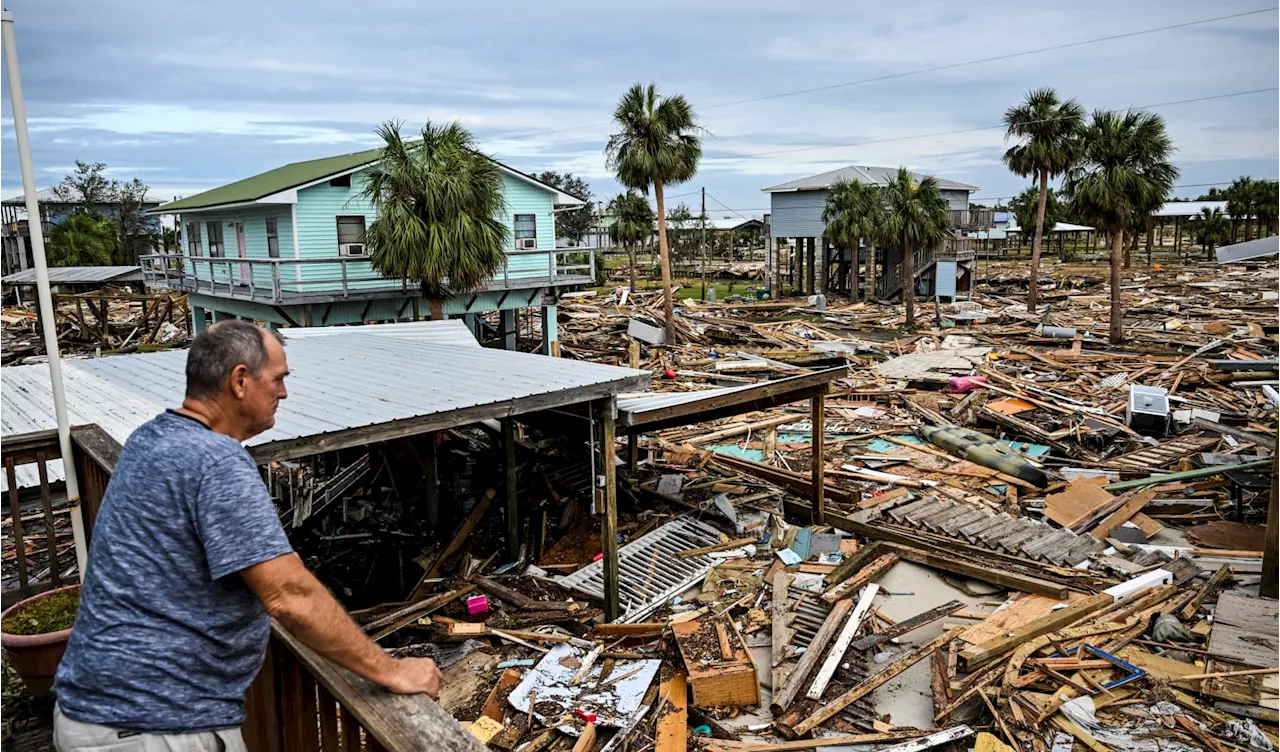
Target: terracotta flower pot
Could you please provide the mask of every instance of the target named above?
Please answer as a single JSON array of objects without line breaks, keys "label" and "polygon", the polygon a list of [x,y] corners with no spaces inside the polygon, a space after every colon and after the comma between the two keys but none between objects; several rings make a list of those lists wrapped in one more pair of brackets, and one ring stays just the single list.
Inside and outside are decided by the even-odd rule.
[{"label": "terracotta flower pot", "polygon": [[21,677],[29,691],[38,696],[47,696],[50,691],[58,665],[65,651],[71,629],[36,635],[16,635],[3,630],[2,626],[10,615],[32,603],[63,592],[80,589],[80,585],[76,584],[41,593],[19,602],[0,613],[0,646],[9,653],[10,664]]}]

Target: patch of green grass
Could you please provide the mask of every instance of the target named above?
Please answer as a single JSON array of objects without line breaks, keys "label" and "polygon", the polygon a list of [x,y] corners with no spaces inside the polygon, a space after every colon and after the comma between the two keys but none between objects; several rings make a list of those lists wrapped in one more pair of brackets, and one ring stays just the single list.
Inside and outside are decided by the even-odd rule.
[{"label": "patch of green grass", "polygon": [[34,602],[18,610],[6,618],[2,626],[6,633],[18,635],[33,635],[50,633],[72,628],[78,608],[80,593],[78,589],[58,593]]}]

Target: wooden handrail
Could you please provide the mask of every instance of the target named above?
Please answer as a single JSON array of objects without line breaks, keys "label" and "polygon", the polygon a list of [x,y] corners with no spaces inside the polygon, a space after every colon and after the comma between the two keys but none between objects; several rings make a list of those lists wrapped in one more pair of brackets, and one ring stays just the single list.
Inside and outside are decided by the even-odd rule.
[{"label": "wooden handrail", "polygon": [[462,728],[452,716],[425,695],[400,695],[389,692],[316,654],[277,622],[272,622],[272,645],[262,670],[247,694],[247,720],[244,727],[246,742],[252,752],[303,749],[333,749],[326,740],[344,737],[349,741],[344,749],[359,752],[359,730],[363,730],[367,749],[406,752],[428,749],[440,752],[483,752],[487,748]]}]

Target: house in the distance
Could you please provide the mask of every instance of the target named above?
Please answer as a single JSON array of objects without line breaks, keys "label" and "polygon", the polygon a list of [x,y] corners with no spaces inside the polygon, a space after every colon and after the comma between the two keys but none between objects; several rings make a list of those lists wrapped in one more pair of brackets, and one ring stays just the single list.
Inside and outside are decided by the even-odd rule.
[{"label": "house in the distance", "polygon": [[548,353],[556,351],[556,311],[559,289],[592,281],[590,251],[555,248],[555,209],[583,205],[581,200],[500,163],[504,192],[503,222],[511,229],[505,264],[481,289],[460,293],[442,301],[427,301],[418,286],[378,275],[371,266],[363,232],[376,218],[376,210],[362,194],[367,171],[381,159],[381,148],[291,164],[158,207],[155,213],[176,214],[184,245],[180,255],[154,255],[143,260],[148,283],[189,292],[195,331],[212,319],[241,318],[262,321],[273,326],[317,326],[369,322],[414,320],[432,317],[463,316],[476,328],[482,312],[499,311],[503,344],[514,350],[517,309],[541,308],[544,349]]},{"label": "house in the distance", "polygon": [[[34,268],[29,226],[24,195],[20,195],[0,201],[0,244],[3,248],[2,274],[7,275]],[[116,203],[105,203],[86,205],[80,201],[65,199],[57,195],[51,187],[37,191],[36,195],[44,237],[47,239],[53,227],[76,212],[88,211],[108,217],[118,216],[121,206]],[[161,205],[161,201],[148,199],[142,202],[141,207],[144,211],[153,209]],[[153,230],[159,231],[158,224]]]},{"label": "house in the distance", "polygon": [[[832,249],[823,238],[825,227],[822,217],[829,189],[838,182],[851,181],[884,186],[898,173],[896,168],[851,165],[846,167],[765,188],[771,199],[770,228],[766,258],[766,275],[771,293],[776,297],[782,295],[784,285],[799,294],[828,293],[851,294],[850,283],[851,264],[866,265],[865,248],[856,263],[848,249]],[[939,178],[940,189],[949,206],[952,235],[941,247],[914,249],[917,295],[951,297],[971,284],[974,249],[971,234],[991,225],[991,209],[969,209],[969,199],[976,186]],[[891,300],[901,295],[903,284],[901,248],[883,247],[878,249],[876,294],[878,298]],[[859,288],[865,279],[865,270],[860,268],[857,277]]]}]

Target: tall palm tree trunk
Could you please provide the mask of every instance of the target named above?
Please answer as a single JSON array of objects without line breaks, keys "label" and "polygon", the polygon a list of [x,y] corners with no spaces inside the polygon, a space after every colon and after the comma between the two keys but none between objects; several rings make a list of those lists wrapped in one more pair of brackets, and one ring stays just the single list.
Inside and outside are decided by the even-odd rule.
[{"label": "tall palm tree trunk", "polygon": [[1121,301],[1121,273],[1122,257],[1125,247],[1123,229],[1118,224],[1109,228],[1112,242],[1110,261],[1110,316],[1109,337],[1111,344],[1118,345],[1123,343],[1123,313]]},{"label": "tall palm tree trunk", "polygon": [[864,299],[873,303],[876,299],[876,265],[876,256],[877,252],[874,242],[868,246],[868,254],[866,274],[866,287]]},{"label": "tall palm tree trunk", "polygon": [[675,347],[676,337],[673,304],[672,281],[667,233],[664,195],[662,181],[654,181],[656,203],[661,277],[663,290],[663,300],[666,334],[666,345]]},{"label": "tall palm tree trunk", "polygon": [[629,258],[630,274],[630,284],[632,295],[638,291],[637,284],[637,254],[634,240],[626,243]]},{"label": "tall palm tree trunk", "polygon": [[854,242],[851,254],[851,260],[849,274],[849,298],[851,302],[856,302],[858,298],[859,260],[860,254],[861,238]]},{"label": "tall palm tree trunk", "polygon": [[915,299],[915,270],[914,253],[910,241],[904,238],[902,265],[903,269],[902,298],[904,303],[906,316],[906,325],[912,328],[915,324],[915,313],[914,309]]},{"label": "tall palm tree trunk", "polygon": [[1038,277],[1043,243],[1048,185],[1048,175],[1047,170],[1041,169],[1039,177],[1039,190],[1037,202],[1036,224],[1033,238],[1031,263],[1027,303],[1028,311],[1034,313],[1037,307],[1038,293]]}]

